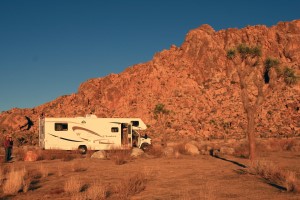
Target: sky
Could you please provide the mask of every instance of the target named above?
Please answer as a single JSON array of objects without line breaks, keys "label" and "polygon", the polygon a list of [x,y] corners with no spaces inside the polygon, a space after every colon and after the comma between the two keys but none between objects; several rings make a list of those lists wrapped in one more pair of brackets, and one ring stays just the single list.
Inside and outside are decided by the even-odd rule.
[{"label": "sky", "polygon": [[0,112],[16,107],[21,108],[32,108],[53,100],[61,96],[76,93],[80,84],[91,78],[102,77],[112,73],[119,73],[133,65],[146,62],[152,59],[154,54],[168,48],[172,45],[181,46],[188,32],[204,24],[210,24],[216,31],[229,28],[242,28],[246,26],[262,24],[270,27],[281,21],[291,21],[300,18],[300,0],[283,1],[253,0],[249,1],[223,0],[212,0],[208,1],[194,0],[77,0],[0,0]]}]

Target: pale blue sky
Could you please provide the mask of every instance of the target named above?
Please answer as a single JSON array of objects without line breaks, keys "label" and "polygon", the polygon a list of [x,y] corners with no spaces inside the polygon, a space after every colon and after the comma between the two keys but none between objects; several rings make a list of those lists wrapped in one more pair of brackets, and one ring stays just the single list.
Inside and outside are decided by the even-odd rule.
[{"label": "pale blue sky", "polygon": [[97,0],[0,0],[0,112],[14,107],[31,108],[55,99],[60,96],[77,92],[80,83],[95,77],[102,77],[112,73],[119,73],[129,66],[151,60],[155,53],[169,48],[173,44],[180,46],[189,30],[196,28],[203,24],[209,24],[216,30],[234,27],[240,28],[250,25],[263,24],[269,26],[275,25],[280,21],[289,21],[300,18],[300,1],[293,0],[287,1],[220,1],[213,0],[209,1],[191,0],[178,1],[174,0]]}]

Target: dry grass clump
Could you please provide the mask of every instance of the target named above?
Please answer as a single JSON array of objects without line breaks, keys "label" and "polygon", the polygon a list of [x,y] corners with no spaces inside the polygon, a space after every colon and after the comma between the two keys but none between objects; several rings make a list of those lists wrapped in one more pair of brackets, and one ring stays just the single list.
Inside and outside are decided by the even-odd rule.
[{"label": "dry grass clump", "polygon": [[72,170],[70,171],[77,172],[82,172],[87,170],[87,169],[82,161],[76,161],[72,163],[70,169]]},{"label": "dry grass clump", "polygon": [[59,177],[63,176],[63,171],[61,166],[59,165],[58,164],[57,168],[56,172],[57,170],[57,174]]},{"label": "dry grass clump", "polygon": [[68,151],[62,150],[45,150],[37,149],[33,151],[38,154],[38,160],[49,160],[62,159],[64,161],[70,161],[75,159],[76,158],[80,158],[81,156],[78,152],[77,150]]},{"label": "dry grass clump", "polygon": [[240,144],[234,148],[234,153],[233,155],[237,157],[244,158],[248,158],[249,156],[249,148],[248,143],[242,143]]},{"label": "dry grass clump", "polygon": [[[271,152],[290,151],[300,151],[300,141],[295,138],[273,138],[269,139],[266,139],[257,141],[257,145],[256,145],[258,154],[259,153],[264,152]],[[248,158],[249,156],[249,147],[247,142],[243,142],[234,148],[235,149],[234,156],[244,158]]]},{"label": "dry grass clump", "polygon": [[74,200],[102,200],[106,199],[109,195],[110,194],[109,190],[107,186],[103,185],[99,182],[93,182],[90,187],[84,188],[87,189],[87,190],[81,193],[79,193],[75,192],[71,194],[71,199]]},{"label": "dry grass clump", "polygon": [[25,155],[26,151],[22,148],[14,147],[13,153],[15,158],[13,158],[17,161],[24,160]]},{"label": "dry grass clump", "polygon": [[108,187],[104,185],[103,185],[99,182],[93,182],[91,186],[88,189],[86,193],[87,199],[94,200],[99,200],[106,199],[108,197],[109,193]]},{"label": "dry grass clump", "polygon": [[46,157],[44,153],[44,150],[40,149],[37,149],[33,151],[37,154],[37,157],[38,155],[37,160],[45,160]]},{"label": "dry grass clump", "polygon": [[1,187],[5,179],[5,173],[3,168],[1,166],[0,171],[0,187]]},{"label": "dry grass clump", "polygon": [[28,152],[32,151],[33,152],[36,157],[37,155],[37,160],[43,160],[45,159],[43,154],[43,150],[33,147],[23,146],[25,147],[18,147],[14,148],[14,152],[15,160],[20,161],[24,161],[25,157],[26,157]]},{"label": "dry grass clump", "polygon": [[49,160],[62,159],[64,154],[67,152],[56,150],[42,150],[41,153],[41,157],[45,159],[43,160]]},{"label": "dry grass clump", "polygon": [[177,151],[179,154],[188,155],[189,155],[189,153],[186,148],[186,144],[188,143],[180,143],[174,146],[174,148],[175,156]]},{"label": "dry grass clump", "polygon": [[84,185],[78,178],[72,177],[66,181],[64,187],[64,191],[70,194],[72,199],[81,200],[85,199],[94,200],[98,200],[107,199],[112,193],[116,199],[128,199],[132,196],[139,193],[145,189],[147,181],[147,177],[152,176],[153,172],[151,169],[144,169],[145,173],[139,172],[129,176],[124,177],[121,181],[112,188],[107,185],[105,185],[98,181],[93,182],[91,185]]},{"label": "dry grass clump", "polygon": [[31,188],[32,190],[31,185],[31,180],[28,176],[27,178],[23,179],[23,189],[22,189],[24,193],[28,192]]},{"label": "dry grass clump", "polygon": [[146,187],[147,179],[145,174],[140,172],[126,177],[119,183],[121,184],[116,185],[115,189],[118,196],[118,199],[128,199],[129,197],[139,193],[145,189]]},{"label": "dry grass clump", "polygon": [[148,155],[151,155],[155,157],[161,157],[163,154],[163,147],[160,145],[152,145],[147,152]]},{"label": "dry grass clump", "polygon": [[131,155],[131,150],[129,149],[113,149],[109,151],[109,158],[114,161],[116,165],[122,165],[128,162],[131,158],[130,153]]},{"label": "dry grass clump", "polygon": [[72,177],[68,179],[65,183],[64,187],[64,191],[70,194],[74,194],[79,193],[82,189],[83,185],[81,181],[78,179],[80,178]]},{"label": "dry grass clump", "polygon": [[274,139],[269,139],[267,142],[268,148],[272,151],[296,151],[300,149],[299,146],[299,142],[294,138],[283,138],[279,139],[273,138]]},{"label": "dry grass clump", "polygon": [[62,160],[65,161],[71,161],[75,159],[76,157],[74,155],[68,154],[62,154]]},{"label": "dry grass clump", "polygon": [[39,171],[41,175],[42,178],[43,176],[43,178],[48,176],[49,175],[49,171],[48,168],[47,168],[42,164],[40,164],[39,167]]},{"label": "dry grass clump", "polygon": [[25,168],[17,170],[16,171],[13,167],[12,170],[8,173],[6,177],[6,181],[3,184],[3,185],[2,189],[4,194],[14,194],[22,190],[24,191],[22,192],[27,192],[29,188],[30,182],[31,181],[25,181],[26,179],[26,173],[27,173]]},{"label": "dry grass clump", "polygon": [[297,180],[296,175],[295,173],[287,170],[284,170],[279,167],[273,163],[272,162],[262,161],[255,161],[251,163],[249,171],[253,174],[259,175],[269,183],[276,186],[283,187],[289,192],[300,192],[300,189],[299,180]]}]

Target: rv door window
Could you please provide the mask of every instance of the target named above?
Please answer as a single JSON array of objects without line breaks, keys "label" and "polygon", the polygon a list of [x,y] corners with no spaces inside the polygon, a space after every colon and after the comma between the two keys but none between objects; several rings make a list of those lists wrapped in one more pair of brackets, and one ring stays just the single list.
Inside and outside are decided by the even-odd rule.
[{"label": "rv door window", "polygon": [[55,131],[67,131],[68,129],[68,124],[66,123],[55,123]]},{"label": "rv door window", "polygon": [[112,127],[111,130],[111,132],[119,132],[118,127]]}]

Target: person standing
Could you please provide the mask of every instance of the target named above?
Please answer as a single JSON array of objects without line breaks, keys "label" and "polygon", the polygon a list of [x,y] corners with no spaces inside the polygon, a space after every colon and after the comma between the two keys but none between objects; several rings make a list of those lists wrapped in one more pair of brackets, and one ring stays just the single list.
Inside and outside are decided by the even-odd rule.
[{"label": "person standing", "polygon": [[11,136],[7,135],[4,142],[5,154],[5,162],[7,162],[11,160],[12,151],[13,145],[13,141]]}]

